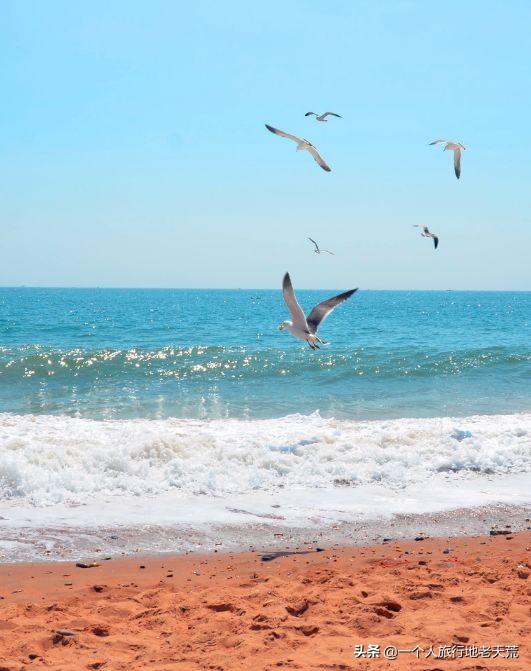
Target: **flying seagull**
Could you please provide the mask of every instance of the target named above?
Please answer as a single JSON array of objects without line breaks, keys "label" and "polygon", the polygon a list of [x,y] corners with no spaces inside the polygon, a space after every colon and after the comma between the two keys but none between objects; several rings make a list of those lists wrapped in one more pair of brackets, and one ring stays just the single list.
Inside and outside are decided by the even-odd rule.
[{"label": "flying seagull", "polygon": [[297,143],[297,150],[304,150],[308,151],[320,167],[329,173],[331,169],[320,155],[314,146],[309,141],[287,133],[271,126],[265,123],[266,128],[271,132],[282,137],[289,139]]},{"label": "flying seagull", "polygon": [[278,328],[280,330],[287,328],[293,337],[306,341],[311,349],[320,349],[316,343],[326,344],[326,342],[320,339],[317,335],[317,331],[321,323],[335,308],[346,300],[357,291],[357,288],[350,290],[326,300],[320,303],[314,307],[308,317],[305,316],[295,296],[289,273],[285,273],[283,280],[283,293],[284,299],[291,313],[292,321],[288,320],[281,323]]},{"label": "flying seagull", "polygon": [[430,232],[427,226],[422,226],[416,225],[414,226],[421,229],[421,233],[420,233],[422,237],[431,237],[433,240],[434,244],[434,248],[437,249],[439,241],[439,240],[438,236]]},{"label": "flying seagull", "polygon": [[452,150],[454,153],[454,166],[455,174],[458,180],[460,178],[461,170],[461,150],[466,150],[466,148],[460,143],[440,139],[429,143],[430,145],[434,145],[442,143],[445,143],[444,151],[448,150]]},{"label": "flying seagull", "polygon": [[313,251],[317,254],[320,254],[324,252],[325,252],[329,254],[334,255],[334,253],[328,250],[324,249],[320,249],[320,248],[316,241],[309,237],[308,236],[308,240],[310,240],[315,246],[315,250]]},{"label": "flying seagull", "polygon": [[316,117],[316,121],[322,122],[326,122],[328,121],[327,116],[333,116],[338,118],[342,118],[341,116],[332,112],[326,112],[320,115],[316,115],[318,114],[311,112],[309,112],[305,114],[305,118],[312,115]]}]

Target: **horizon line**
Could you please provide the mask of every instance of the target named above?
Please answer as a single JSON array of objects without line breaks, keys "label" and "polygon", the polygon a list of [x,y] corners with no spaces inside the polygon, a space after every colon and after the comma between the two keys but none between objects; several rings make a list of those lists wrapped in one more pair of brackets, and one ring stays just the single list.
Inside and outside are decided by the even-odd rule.
[{"label": "horizon line", "polygon": [[[219,287],[155,286],[151,287],[147,286],[117,286],[79,285],[21,285],[0,285],[0,290],[7,289],[35,289],[58,290],[119,290],[158,291],[282,291],[281,287]],[[408,288],[364,288],[358,287],[359,291],[384,291],[409,292],[413,291],[424,292],[481,292],[514,293],[530,293],[531,289],[490,289],[458,288],[434,288],[430,289]],[[298,291],[334,291],[339,290],[339,287],[332,287],[312,288],[298,287]]]}]

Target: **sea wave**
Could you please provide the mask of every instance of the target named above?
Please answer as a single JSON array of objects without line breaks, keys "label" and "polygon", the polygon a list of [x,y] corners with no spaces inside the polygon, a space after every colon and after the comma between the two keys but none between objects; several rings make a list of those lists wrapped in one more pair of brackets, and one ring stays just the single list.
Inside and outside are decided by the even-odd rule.
[{"label": "sea wave", "polygon": [[0,500],[23,500],[38,506],[62,502],[81,503],[98,494],[117,496],[128,494],[141,496],[176,490],[186,493],[214,496],[292,488],[348,487],[374,482],[396,489],[423,480],[438,472],[516,473],[531,471],[531,413],[453,418],[405,419],[382,421],[361,421],[326,419],[317,413],[266,420],[116,420],[100,421],[62,416],[6,414],[0,414]]},{"label": "sea wave", "polygon": [[458,351],[406,347],[390,349],[383,347],[330,350],[323,349],[316,355],[309,357],[304,349],[293,347],[287,350],[215,346],[195,346],[182,348],[168,346],[155,349],[129,348],[75,349],[63,350],[36,345],[29,345],[15,348],[0,348],[0,385],[31,378],[35,380],[53,379],[63,383],[100,380],[120,377],[130,379],[146,378],[212,381],[226,379],[250,380],[271,377],[296,377],[309,373],[317,373],[333,368],[338,376],[354,375],[392,379],[406,376],[424,378],[453,375],[476,369],[487,369],[497,367],[514,367],[531,363],[531,352],[528,348],[518,351],[508,347],[477,348]]}]

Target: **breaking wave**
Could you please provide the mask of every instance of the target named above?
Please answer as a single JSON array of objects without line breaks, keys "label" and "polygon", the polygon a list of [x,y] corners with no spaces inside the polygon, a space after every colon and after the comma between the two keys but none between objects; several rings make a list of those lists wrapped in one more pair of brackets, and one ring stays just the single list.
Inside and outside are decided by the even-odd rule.
[{"label": "breaking wave", "polygon": [[395,488],[426,480],[437,472],[517,473],[531,470],[531,414],[363,421],[325,419],[317,413],[262,420],[147,420],[141,419],[100,421],[62,416],[6,414],[0,414],[0,500],[21,499],[38,506],[61,502],[80,503],[97,494],[116,496],[127,494],[143,496],[174,490],[189,494],[216,496],[260,490],[271,491],[287,488],[349,487],[372,482]]}]

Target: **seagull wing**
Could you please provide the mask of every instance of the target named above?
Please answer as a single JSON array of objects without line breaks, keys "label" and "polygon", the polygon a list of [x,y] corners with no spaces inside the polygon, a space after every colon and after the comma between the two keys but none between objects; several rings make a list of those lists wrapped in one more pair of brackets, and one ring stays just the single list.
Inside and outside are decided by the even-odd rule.
[{"label": "seagull wing", "polygon": [[338,118],[342,118],[341,116],[335,113],[329,112],[325,112],[322,116],[323,119],[327,117],[328,116],[333,116]]},{"label": "seagull wing", "polygon": [[461,152],[460,148],[457,148],[454,152],[454,166],[455,174],[458,180],[460,178],[461,170]]},{"label": "seagull wing", "polygon": [[335,308],[346,300],[355,293],[358,289],[356,288],[333,297],[322,302],[315,306],[306,320],[309,328],[310,332],[315,334],[321,323]]},{"label": "seagull wing", "polygon": [[265,124],[266,128],[271,132],[282,137],[289,139],[297,143],[298,144],[302,142],[304,142],[304,140],[298,137],[273,127],[267,124]]},{"label": "seagull wing", "polygon": [[447,141],[442,139],[438,139],[438,140],[433,141],[429,143],[430,147],[432,145],[435,145],[441,143],[446,143]]},{"label": "seagull wing", "polygon": [[316,251],[320,251],[319,248],[319,247],[316,241],[309,237],[307,238],[315,245]]},{"label": "seagull wing", "polygon": [[316,116],[316,114],[312,112],[307,112],[305,115],[305,117],[312,115]]},{"label": "seagull wing", "polygon": [[437,236],[433,235],[432,235],[434,243],[434,248],[437,249],[439,241],[439,238]]},{"label": "seagull wing", "polygon": [[319,166],[325,171],[329,172],[332,170],[320,155],[313,145],[308,145],[307,149]]},{"label": "seagull wing", "polygon": [[294,326],[308,332],[308,326],[306,318],[295,296],[289,273],[285,273],[283,280],[283,293],[284,299],[290,311]]},{"label": "seagull wing", "polygon": [[324,249],[322,250],[321,251],[321,252],[325,252],[331,255],[335,255],[334,253],[329,250]]}]

